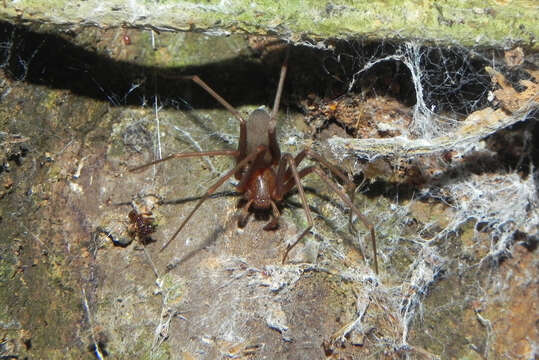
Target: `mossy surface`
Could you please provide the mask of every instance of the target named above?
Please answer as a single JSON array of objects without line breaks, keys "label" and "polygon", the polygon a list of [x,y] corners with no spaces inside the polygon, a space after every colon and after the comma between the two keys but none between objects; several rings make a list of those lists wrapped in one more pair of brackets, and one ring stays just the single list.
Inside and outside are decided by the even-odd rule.
[{"label": "mossy surface", "polygon": [[393,38],[464,45],[501,46],[517,43],[532,48],[536,48],[538,10],[534,1],[526,0],[504,2],[496,1],[473,1],[453,0],[441,2],[437,1],[357,1],[340,0],[328,2],[312,1],[261,1],[253,2],[240,0],[228,1],[134,1],[127,4],[123,1],[72,1],[58,0],[45,2],[33,0],[11,1],[7,0],[0,11],[5,19],[47,22],[65,26],[96,25],[103,27],[113,27],[126,26],[171,31],[196,30],[215,34],[242,33],[273,35],[299,42],[309,38],[316,41],[332,38],[368,38],[374,40]]}]

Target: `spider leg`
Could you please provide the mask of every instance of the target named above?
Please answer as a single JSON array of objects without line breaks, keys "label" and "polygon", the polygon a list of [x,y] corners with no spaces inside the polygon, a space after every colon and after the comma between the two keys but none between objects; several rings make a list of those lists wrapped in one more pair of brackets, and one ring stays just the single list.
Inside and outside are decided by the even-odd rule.
[{"label": "spider leg", "polygon": [[267,231],[269,230],[273,230],[277,229],[278,225],[278,221],[280,216],[280,213],[277,206],[274,201],[271,201],[272,213],[273,218],[270,222],[265,225],[263,229]]},{"label": "spider leg", "polygon": [[[290,251],[310,230],[314,224],[312,217],[305,195],[303,187],[300,181],[300,175],[299,175],[296,167],[295,160],[290,154],[284,154],[284,155],[281,161],[287,163],[294,180],[294,185],[296,185],[302,202],[303,208],[305,212],[307,218],[308,224],[307,228],[298,236],[294,243],[288,245],[282,260],[283,265]],[[277,177],[278,191],[278,198],[282,198],[287,191],[281,193],[281,191],[286,190],[281,185],[286,179]],[[278,173],[286,173],[282,170],[284,166],[280,163]]]},{"label": "spider leg", "polygon": [[273,164],[276,164],[280,161],[281,157],[280,149],[276,137],[276,118],[279,107],[287,71],[288,62],[289,54],[289,47],[286,51],[285,59],[281,67],[280,77],[275,97],[272,111],[270,115],[270,120],[268,130],[269,145]]},{"label": "spider leg", "polygon": [[[354,189],[350,189],[348,195],[352,203],[354,203],[356,192],[362,188],[366,180],[366,179],[364,176],[360,184]],[[355,234],[358,232],[354,225],[353,220],[353,212],[349,212],[349,219],[348,228],[350,232],[350,233]]]},{"label": "spider leg", "polygon": [[[329,169],[333,174],[341,179],[344,183],[345,189],[346,187],[346,192],[351,202],[354,203],[354,201],[357,189],[360,189],[363,185],[365,181],[364,177],[360,185],[356,187],[354,183],[341,171],[336,167],[328,161],[315,152],[308,148],[306,148],[298,154],[295,158],[295,162],[296,166],[307,156],[312,159],[317,161]],[[349,231],[353,234],[357,234],[357,230],[354,226],[352,217],[355,212],[351,211],[349,215],[349,225],[348,223]],[[287,192],[292,188],[294,184],[289,179],[287,182],[288,188]],[[287,178],[290,179],[290,173],[288,170],[287,174]],[[306,176],[307,174],[302,176],[300,171],[300,177]],[[362,219],[361,221],[365,223]]]},{"label": "spider leg", "polygon": [[[352,198],[354,197],[353,191],[355,190],[355,186],[353,182],[341,171],[336,167],[328,161],[315,152],[308,148],[306,148],[296,155],[294,159],[295,167],[299,166],[300,162],[304,160],[307,156],[308,157],[320,163],[329,169],[333,174],[341,179],[345,184],[347,191]],[[291,174],[290,169],[288,169],[286,174],[286,178],[290,180]]]},{"label": "spider leg", "polygon": [[285,59],[281,68],[280,76],[278,86],[270,119],[272,120],[271,128],[275,129],[276,122],[275,118],[279,108],[280,102],[281,97],[287,70],[289,54],[289,47],[286,51]]},{"label": "spider leg", "polygon": [[[355,214],[365,226],[369,230],[373,248],[374,258],[374,265],[376,274],[378,274],[378,268],[376,243],[374,227],[366,217],[362,215],[360,211],[353,205],[353,200],[355,196],[355,191],[351,188],[355,185],[336,167],[319,155],[308,148],[297,154],[293,161],[296,168],[306,156],[317,161],[329,169],[333,174],[341,179],[349,190],[349,197],[342,191],[337,186],[318,166],[313,166],[302,169],[299,173],[299,178],[303,178],[314,171],[351,209],[351,213]],[[279,196],[283,196],[293,188],[296,183],[295,178],[293,182],[290,178],[292,170],[291,168],[286,169],[280,165],[278,171],[284,178],[281,182],[277,182],[280,192]],[[351,224],[348,225],[355,230]]]},{"label": "spider leg", "polygon": [[191,76],[180,76],[179,78],[191,80],[197,84],[201,87],[224,107],[232,114],[236,117],[240,123],[240,135],[238,149],[238,154],[236,155],[237,161],[242,160],[247,154],[247,137],[246,122],[239,112],[199,77],[195,75]]},{"label": "spider leg", "polygon": [[212,186],[211,186],[198,202],[193,209],[183,221],[180,226],[170,239],[163,245],[160,251],[163,251],[176,237],[194,214],[206,199],[212,194],[229,178],[239,169],[247,165],[251,161],[257,157],[264,154],[267,150],[267,147],[263,146],[259,146],[256,151],[251,153],[238,163],[234,168],[229,171],[224,175]]},{"label": "spider leg", "polygon": [[191,80],[197,84],[201,87],[222,105],[238,119],[241,123],[245,123],[245,121],[239,112],[207,84],[199,77],[196,75],[191,75],[189,76],[180,76],[179,78]]},{"label": "spider leg", "polygon": [[[325,172],[321,170],[318,166],[313,166],[301,170],[299,175],[302,177],[306,176],[314,171],[350,208],[365,226],[369,230],[373,248],[374,261],[374,265],[375,273],[378,274],[378,266],[375,234],[374,227],[370,221],[357,209],[353,203],[343,191],[339,189],[337,185],[327,176]],[[292,185],[288,190],[289,190],[294,186]]]},{"label": "spider leg", "polygon": [[172,154],[162,159],[151,162],[128,170],[131,172],[135,172],[146,168],[150,166],[176,158],[202,157],[205,156],[215,156],[224,155],[238,157],[239,152],[235,150],[220,150],[216,151],[201,152],[183,153],[178,153]]},{"label": "spider leg", "polygon": [[241,214],[238,220],[238,227],[242,228],[245,226],[250,215],[249,209],[254,201],[253,199],[252,199],[248,201],[246,205],[242,207]]}]

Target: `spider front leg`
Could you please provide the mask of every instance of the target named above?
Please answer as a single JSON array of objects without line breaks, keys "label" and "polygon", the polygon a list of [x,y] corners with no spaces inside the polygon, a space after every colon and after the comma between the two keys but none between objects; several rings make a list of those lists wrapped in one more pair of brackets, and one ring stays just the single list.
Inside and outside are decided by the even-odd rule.
[{"label": "spider front leg", "polygon": [[303,187],[300,181],[301,177],[296,168],[296,160],[289,154],[284,154],[279,165],[277,176],[277,181],[276,198],[280,200],[291,189],[287,187],[287,176],[289,173],[292,175],[294,182],[291,186],[296,185],[298,190],[307,219],[308,223],[307,227],[292,244],[288,244],[287,248],[283,257],[282,262],[284,264],[290,251],[310,230],[314,224],[310,210],[308,206]]}]

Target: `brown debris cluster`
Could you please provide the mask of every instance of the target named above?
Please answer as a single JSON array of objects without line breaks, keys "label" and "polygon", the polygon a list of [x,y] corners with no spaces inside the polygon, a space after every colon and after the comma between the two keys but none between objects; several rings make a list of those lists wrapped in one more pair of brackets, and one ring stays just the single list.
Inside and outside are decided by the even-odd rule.
[{"label": "brown debris cluster", "polygon": [[412,109],[404,105],[393,97],[385,96],[379,96],[366,98],[361,94],[350,93],[333,100],[321,99],[312,95],[301,104],[307,111],[306,121],[315,133],[321,133],[320,138],[330,137],[335,134],[327,133],[328,122],[335,122],[337,126],[345,130],[346,137],[365,138],[382,138],[393,137],[407,134],[409,126],[412,120]]},{"label": "brown debris cluster", "polygon": [[490,67],[486,67],[485,70],[491,75],[493,84],[499,88],[493,91],[494,96],[504,110],[510,113],[513,113],[525,107],[527,103],[535,102],[535,103],[539,102],[539,84],[536,83],[539,78],[539,70],[530,71],[530,75],[532,75],[536,82],[529,80],[520,80],[519,84],[527,89],[521,92],[514,89],[510,82],[499,72]]}]

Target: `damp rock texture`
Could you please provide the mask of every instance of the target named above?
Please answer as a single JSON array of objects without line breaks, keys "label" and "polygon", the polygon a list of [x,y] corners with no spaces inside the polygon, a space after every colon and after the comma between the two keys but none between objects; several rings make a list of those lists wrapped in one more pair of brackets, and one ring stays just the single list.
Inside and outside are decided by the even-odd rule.
[{"label": "damp rock texture", "polygon": [[[237,149],[239,138],[238,120],[185,75],[198,75],[244,116],[261,106],[271,109],[287,47],[280,39],[238,35],[225,37],[189,32],[162,32],[175,24],[159,25],[141,17],[129,20],[138,27],[76,27],[82,19],[61,30],[45,24],[26,26],[0,23],[0,162],[0,282],[0,357],[23,359],[364,359],[534,359],[538,352],[537,305],[537,247],[539,216],[537,205],[538,126],[537,121],[538,65],[534,45],[507,48],[434,45],[429,42],[354,39],[332,40],[320,48],[289,44],[288,71],[277,121],[277,138],[283,152],[296,154],[308,146],[341,170],[357,186],[353,203],[365,219],[364,223],[341,198],[352,194],[343,181],[322,166],[338,193],[313,172],[302,179],[314,226],[282,262],[285,251],[309,224],[296,189],[278,206],[281,216],[277,230],[264,230],[272,215],[262,212],[252,214],[243,228],[238,227],[241,206],[234,176],[224,182],[203,204],[169,245],[162,251],[205,192],[235,165],[234,157],[223,156],[174,159],[130,171],[174,153]],[[166,24],[179,5],[172,2],[129,2],[136,8],[170,8],[171,14],[160,19]],[[231,2],[207,3],[207,15],[236,9]],[[373,248],[365,222],[374,225],[379,272],[375,273]],[[333,17],[347,13],[348,6],[326,3],[324,11]],[[127,5],[101,7],[94,14],[125,14]],[[66,3],[57,14],[89,7],[92,1]],[[469,11],[493,18],[505,12],[494,6]],[[2,11],[9,13],[26,2],[7,1]],[[20,18],[44,16],[45,9],[32,13],[22,12]],[[309,158],[301,162],[299,170],[319,164]],[[439,7],[439,20],[457,16]],[[105,19],[92,23],[107,26]]]}]

